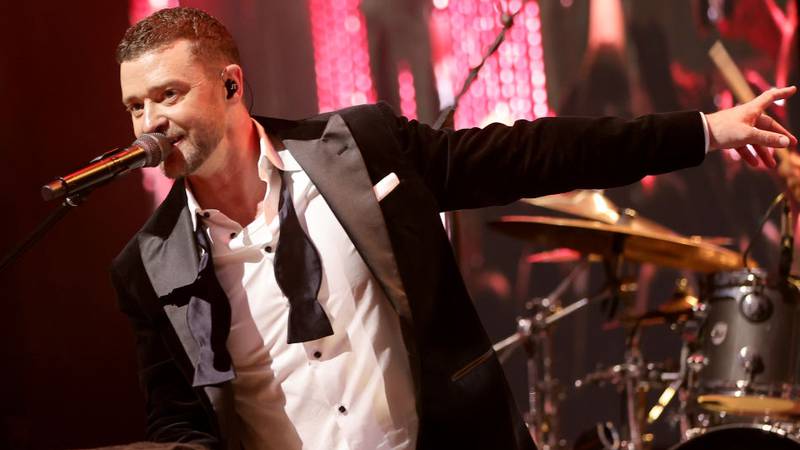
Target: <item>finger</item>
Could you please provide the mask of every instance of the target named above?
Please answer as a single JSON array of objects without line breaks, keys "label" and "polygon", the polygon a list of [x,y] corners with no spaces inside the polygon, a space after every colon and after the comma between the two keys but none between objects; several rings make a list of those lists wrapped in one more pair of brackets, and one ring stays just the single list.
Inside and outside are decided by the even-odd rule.
[{"label": "finger", "polygon": [[796,91],[796,86],[789,86],[791,87],[779,88],[772,88],[764,92],[754,99],[755,104],[763,110],[770,106],[776,101],[787,98],[794,94]]},{"label": "finger", "polygon": [[748,165],[755,167],[758,165],[758,159],[752,151],[747,147],[739,147],[735,149],[737,152]]},{"label": "finger", "polygon": [[765,165],[770,168],[776,168],[777,164],[773,154],[772,149],[768,147],[760,146],[757,145],[753,147],[756,154],[757,154],[761,161],[763,161]]},{"label": "finger", "polygon": [[788,137],[778,133],[762,130],[757,128],[753,128],[750,137],[747,141],[749,144],[773,147],[784,148],[789,146],[790,140]]},{"label": "finger", "polygon": [[763,130],[771,131],[779,133],[789,137],[791,145],[797,145],[797,138],[793,135],[778,122],[768,115],[766,114],[762,114],[757,120],[755,126]]}]

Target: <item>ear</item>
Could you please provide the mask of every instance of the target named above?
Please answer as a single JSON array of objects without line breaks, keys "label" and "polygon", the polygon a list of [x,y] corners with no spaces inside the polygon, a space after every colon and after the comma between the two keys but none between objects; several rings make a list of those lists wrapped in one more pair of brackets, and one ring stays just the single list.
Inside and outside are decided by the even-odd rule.
[{"label": "ear", "polygon": [[240,101],[243,95],[243,88],[244,84],[242,67],[237,64],[230,64],[225,67],[222,72],[226,87],[229,83],[228,80],[233,82],[237,88],[228,99],[230,101]]}]

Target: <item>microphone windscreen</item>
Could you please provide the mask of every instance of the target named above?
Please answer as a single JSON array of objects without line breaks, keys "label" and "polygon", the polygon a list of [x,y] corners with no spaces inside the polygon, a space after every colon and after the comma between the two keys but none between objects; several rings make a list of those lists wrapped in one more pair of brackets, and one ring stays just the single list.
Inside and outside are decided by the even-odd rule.
[{"label": "microphone windscreen", "polygon": [[165,134],[155,132],[157,133],[149,133],[141,135],[132,145],[141,147],[145,152],[147,156],[144,167],[154,167],[161,163],[169,154],[172,149],[172,144]]}]

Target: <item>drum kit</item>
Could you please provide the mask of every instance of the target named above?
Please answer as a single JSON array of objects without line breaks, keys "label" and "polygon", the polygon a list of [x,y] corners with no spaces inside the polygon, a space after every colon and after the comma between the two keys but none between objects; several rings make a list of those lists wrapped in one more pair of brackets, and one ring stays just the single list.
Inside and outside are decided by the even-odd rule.
[{"label": "drum kit", "polygon": [[[652,436],[646,429],[670,407],[681,437],[672,450],[717,449],[800,449],[800,283],[791,277],[769,275],[740,253],[721,247],[725,240],[684,236],[638,215],[635,211],[618,208],[598,191],[579,191],[523,201],[578,218],[506,216],[489,224],[495,231],[547,248],[570,250],[545,252],[544,260],[565,261],[564,254],[579,254],[578,263],[549,295],[526,302],[524,315],[517,318],[517,332],[493,346],[502,362],[517,348],[525,349],[528,378],[528,410],[525,421],[540,449],[553,450],[566,447],[558,421],[562,391],[553,374],[553,325],[582,309],[601,301],[611,318],[603,327],[625,329],[624,361],[584,375],[573,383],[576,388],[588,385],[612,385],[620,392],[624,413],[619,428],[613,422],[597,423],[596,431],[580,436],[573,449],[638,450],[652,448]],[[697,273],[698,295],[685,278],[678,281],[673,295],[655,309],[638,314],[632,313],[637,284],[629,272],[642,262]],[[681,335],[678,365],[648,361],[639,345],[642,328],[666,324]],[[561,299],[592,261],[603,262],[606,282],[596,293],[562,306]],[[654,404],[647,404],[647,392],[663,392]]]}]

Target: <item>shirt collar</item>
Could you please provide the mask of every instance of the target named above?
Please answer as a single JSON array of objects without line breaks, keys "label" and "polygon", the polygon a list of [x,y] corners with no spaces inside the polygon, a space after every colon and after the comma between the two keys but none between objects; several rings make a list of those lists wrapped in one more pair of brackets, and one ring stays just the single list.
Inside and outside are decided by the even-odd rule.
[{"label": "shirt collar", "polygon": [[[258,164],[259,175],[261,179],[268,182],[270,174],[274,168],[288,172],[294,172],[303,170],[287,148],[276,150],[261,124],[256,120],[251,118],[253,124],[258,134],[260,153]],[[193,229],[197,229],[197,218],[198,214],[202,214],[204,211],[197,201],[191,190],[188,180],[184,179],[184,184],[187,197],[187,205],[191,215]]]},{"label": "shirt collar", "polygon": [[260,154],[259,163],[259,168],[264,170],[269,169],[270,165],[283,171],[294,172],[303,170],[291,154],[289,150],[284,147],[279,150],[276,150],[261,124],[254,119],[251,119],[255,127],[259,137]]}]

